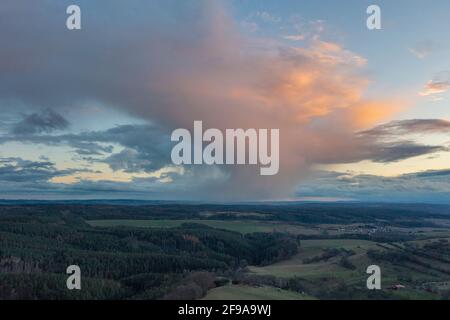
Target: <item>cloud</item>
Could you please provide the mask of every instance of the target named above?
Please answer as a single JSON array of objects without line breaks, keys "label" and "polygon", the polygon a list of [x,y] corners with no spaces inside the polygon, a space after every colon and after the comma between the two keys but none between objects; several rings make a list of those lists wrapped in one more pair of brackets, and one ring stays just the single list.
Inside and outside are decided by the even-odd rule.
[{"label": "cloud", "polygon": [[418,177],[445,177],[450,176],[450,169],[447,169],[443,170],[432,170],[421,172],[414,174]]},{"label": "cloud", "polygon": [[[127,172],[152,172],[171,164],[170,156],[171,148],[171,144],[169,134],[161,128],[154,125],[123,125],[100,131],[90,131],[77,134],[45,135],[12,135],[0,137],[0,143],[12,142],[16,142],[47,145],[50,146],[67,146],[73,149],[74,152],[81,156],[88,158],[90,162],[102,162],[107,163],[114,171],[123,170]],[[113,145],[121,146],[125,149],[117,153],[113,154],[114,149]]]},{"label": "cloud", "polygon": [[354,163],[366,160],[379,163],[388,163],[395,162],[419,156],[441,152],[445,152],[449,151],[449,148],[445,146],[425,145],[417,143],[413,141],[408,141],[404,140],[392,142],[384,142],[371,139],[361,138],[357,138],[351,141],[352,149],[355,144],[359,146],[359,147],[351,153],[346,157],[339,154],[337,155],[328,154],[316,157],[316,163],[327,164],[334,164],[338,163],[342,164],[347,163]]},{"label": "cloud", "polygon": [[448,147],[438,146],[431,146],[418,144],[413,142],[403,141],[404,142],[387,143],[376,145],[370,148],[370,147],[365,150],[366,154],[361,157],[361,160],[370,160],[374,162],[386,163],[390,162],[394,162],[418,156],[423,155],[430,154],[442,151],[448,151]]},{"label": "cloud", "polygon": [[112,170],[116,171],[120,170],[124,170],[126,172],[130,173],[146,171],[146,168],[150,167],[152,163],[150,159],[141,154],[135,150],[126,148],[120,152],[114,154],[103,160],[106,163],[108,163]]},{"label": "cloud", "polygon": [[438,47],[436,43],[430,40],[423,40],[418,42],[412,47],[408,50],[419,59],[424,59],[432,53],[438,49]]},{"label": "cloud", "polygon": [[302,34],[298,34],[296,35],[289,35],[283,36],[284,39],[292,41],[301,41],[305,40],[306,36]]},{"label": "cloud", "polygon": [[337,172],[322,171],[316,172],[310,177],[310,180],[304,181],[297,189],[296,195],[301,197],[316,196],[318,195],[330,197],[344,197],[357,200],[364,201],[399,202],[419,202],[450,203],[450,180],[449,178],[450,170],[447,169],[443,170],[427,171],[408,174],[392,177],[386,177],[371,175],[361,175],[349,172],[345,174]]},{"label": "cloud", "polygon": [[286,23],[281,26],[281,28],[285,34],[281,37],[285,40],[296,42],[302,41],[303,43],[314,41],[320,41],[322,33],[324,32],[326,28],[324,20],[306,20],[301,16],[297,14],[292,14]]},{"label": "cloud", "polygon": [[59,170],[55,167],[55,163],[47,161],[31,161],[16,157],[11,158],[0,158],[0,181],[7,182],[41,183],[46,182],[55,177],[73,174],[79,172],[90,172],[89,170],[83,169],[71,169]]},{"label": "cloud", "polygon": [[332,66],[342,66],[347,65],[353,67],[362,67],[366,65],[367,61],[366,59],[350,51],[346,50],[336,43],[319,40],[315,39],[312,43],[312,46],[306,50],[302,48],[298,48],[297,50],[306,56],[310,57],[315,61],[319,61],[323,63],[328,64]]},{"label": "cloud", "polygon": [[[450,126],[448,120],[438,119],[412,119],[410,120],[393,121],[379,125],[367,130],[358,131],[346,136],[346,140],[344,140],[342,131],[332,127],[328,121],[315,123],[313,128],[321,133],[323,140],[316,140],[314,149],[308,155],[312,158],[311,162],[324,164],[347,163],[353,163],[365,160],[381,163],[396,162],[418,156],[449,151],[449,147],[445,145],[428,145],[415,141],[427,135],[436,134],[447,134],[450,130]],[[336,152],[332,152],[329,144],[334,145],[337,150]]]},{"label": "cloud", "polygon": [[450,71],[443,71],[434,76],[433,80],[428,81],[424,88],[419,94],[419,95],[424,96],[434,96],[438,94],[447,92],[450,88]]},{"label": "cloud", "polygon": [[25,134],[32,134],[49,133],[53,131],[66,129],[69,125],[69,122],[62,116],[58,113],[50,109],[46,109],[38,113],[34,113],[27,115],[19,122],[12,127],[12,133],[20,135]]},{"label": "cloud", "polygon": [[[219,189],[218,185],[229,177],[218,167],[192,167],[182,175],[173,170],[163,172],[158,176],[141,178],[135,177],[131,181],[91,180],[84,179],[80,177],[71,183],[59,183],[56,178],[86,172],[90,173],[94,172],[85,168],[58,170],[54,163],[42,161],[29,161],[18,158],[0,158],[0,191],[3,199],[14,199],[18,198],[35,199],[65,199],[74,198],[79,199],[106,198],[137,199],[189,200],[198,199],[205,195],[210,187]],[[174,183],[168,183],[173,179]]]},{"label": "cloud", "polygon": [[276,23],[281,21],[281,18],[277,17],[276,16],[265,11],[259,11],[255,13],[254,16],[264,21],[265,22]]},{"label": "cloud", "polygon": [[[196,167],[187,171],[185,175],[179,175],[173,172],[164,173],[160,177],[136,178],[129,182],[111,181],[93,181],[81,179],[72,184],[51,183],[47,180],[64,173],[67,174],[78,169],[72,169],[65,171],[57,171],[52,163],[26,161],[19,158],[0,158],[0,181],[8,183],[0,183],[0,189],[3,198],[16,198],[22,194],[27,198],[65,199],[70,198],[84,199],[97,198],[145,199],[186,200],[200,199],[209,188],[218,188],[218,181],[226,183],[228,176],[218,167]],[[384,177],[350,172],[344,173],[324,171],[313,172],[296,188],[295,195],[300,198],[307,199],[327,198],[338,199],[349,199],[362,201],[419,202],[450,203],[450,169],[419,172],[392,177]],[[165,180],[174,178],[174,183],[166,183]]]},{"label": "cloud", "polygon": [[422,155],[430,154],[449,151],[448,146],[436,145],[425,145],[406,138],[409,137],[418,136],[422,137],[428,134],[450,133],[450,122],[442,119],[412,119],[406,120],[394,121],[376,126],[368,130],[362,131],[356,134],[356,139],[360,144],[360,148],[352,155],[356,157],[360,156],[360,160],[370,160],[374,162],[394,162]]},{"label": "cloud", "polygon": [[[353,132],[366,129],[389,118],[403,107],[392,99],[367,99],[364,94],[370,81],[364,73],[366,59],[337,43],[321,41],[317,36],[302,47],[291,46],[262,38],[250,38],[240,33],[236,24],[221,1],[112,1],[106,6],[90,1],[79,1],[85,22],[81,31],[71,32],[61,26],[61,17],[70,1],[30,3],[26,1],[6,1],[0,12],[0,38],[7,44],[0,52],[0,100],[18,100],[31,108],[49,107],[60,112],[63,105],[73,109],[93,101],[158,125],[160,129],[153,129],[147,126],[119,126],[109,130],[72,135],[50,135],[34,137],[25,134],[21,141],[70,146],[84,156],[106,154],[105,160],[113,169],[153,171],[170,164],[170,141],[168,133],[177,128],[191,128],[194,120],[202,120],[206,128],[279,128],[281,133],[280,150],[280,173],[274,177],[260,177],[256,167],[228,167],[212,171],[189,169],[184,174],[206,172],[220,178],[216,188],[207,188],[207,197],[219,199],[242,199],[284,196],[290,193],[313,164],[324,161],[354,161],[364,156],[359,152],[363,143]],[[111,155],[109,144],[119,143],[126,150]],[[30,18],[26,23],[15,18],[17,12]],[[320,30],[323,24],[320,20],[315,26]],[[415,152],[403,151],[404,156]],[[48,14],[60,10],[62,14]],[[387,161],[385,155],[377,159]],[[315,123],[327,124],[320,128]]]},{"label": "cloud", "polygon": [[412,119],[410,120],[406,120],[394,121],[374,127],[372,129],[361,132],[362,135],[378,137],[401,136],[408,134],[422,134],[445,133],[450,133],[450,121],[442,119]]}]

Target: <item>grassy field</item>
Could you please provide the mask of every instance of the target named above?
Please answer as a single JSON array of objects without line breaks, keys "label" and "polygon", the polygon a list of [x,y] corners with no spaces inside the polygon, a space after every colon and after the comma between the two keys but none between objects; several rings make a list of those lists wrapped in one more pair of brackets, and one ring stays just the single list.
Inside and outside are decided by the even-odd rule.
[{"label": "grassy field", "polygon": [[340,248],[349,249],[366,248],[374,246],[376,243],[371,241],[355,239],[321,239],[319,240],[302,240],[301,243],[302,248]]},{"label": "grassy field", "polygon": [[363,268],[370,264],[366,258],[365,253],[368,249],[376,246],[375,242],[363,240],[341,239],[325,239],[323,240],[302,240],[299,254],[287,260],[263,267],[257,267],[253,266],[249,267],[251,272],[262,275],[271,275],[279,277],[288,278],[295,276],[300,276],[304,278],[313,278],[325,276],[336,276],[347,279],[359,279],[361,274],[365,277],[365,270],[349,270],[338,265],[338,260],[341,257],[332,258],[326,261],[322,261],[315,263],[304,264],[304,260],[318,255],[322,253],[323,249],[338,248],[343,248],[348,250],[352,250],[356,253],[350,260],[357,266]]},{"label": "grassy field", "polygon": [[314,278],[326,276],[335,276],[341,278],[350,278],[356,273],[341,267],[337,264],[335,259],[331,259],[328,261],[316,263],[304,264],[301,259],[294,257],[294,258],[278,263],[262,267],[251,266],[249,269],[253,273],[261,275],[272,275],[277,277],[286,278],[297,276],[304,278]]},{"label": "grassy field", "polygon": [[[447,290],[450,286],[449,275],[441,274],[411,262],[395,263],[388,261],[372,261],[366,254],[368,249],[395,251],[399,249],[390,244],[382,244],[388,249],[382,249],[374,242],[362,240],[326,239],[328,240],[302,240],[299,254],[290,259],[263,267],[249,266],[249,272],[259,275],[269,275],[284,278],[299,277],[313,281],[319,280],[324,277],[339,279],[349,286],[364,287],[367,278],[366,267],[372,264],[378,264],[382,271],[382,288],[392,294],[393,299],[438,299],[439,295],[436,290],[428,292],[420,286],[431,286],[440,290]],[[318,256],[328,248],[344,248],[355,252],[348,259],[356,268],[352,270],[342,267],[339,263],[340,256],[312,263],[305,263],[305,259]],[[444,269],[448,268],[448,264],[416,256],[415,258],[436,267]],[[392,291],[388,289],[395,284],[404,284],[407,288],[397,291]],[[431,242],[431,240],[415,242],[418,243]],[[404,246],[399,242],[397,245]],[[423,284],[418,287],[418,283]]]},{"label": "grassy field", "polygon": [[242,285],[226,285],[226,286],[215,288],[209,291],[207,295],[202,299],[207,300],[310,300],[315,298],[309,296],[294,292],[266,286],[260,287],[254,287]]},{"label": "grassy field", "polygon": [[184,223],[197,223],[206,225],[212,227],[238,232],[244,234],[258,232],[264,232],[268,233],[273,232],[285,232],[295,234],[317,234],[320,232],[315,228],[311,228],[299,225],[291,224],[274,223],[261,221],[235,220],[175,220],[165,219],[163,220],[91,220],[87,221],[90,225],[98,227],[106,227],[123,226],[136,227],[159,228],[171,228],[180,226]]},{"label": "grassy field", "polygon": [[[240,219],[238,218],[247,215],[244,213],[236,214],[236,220],[225,220],[213,219],[214,215],[209,213],[203,213],[204,219],[132,219],[116,219],[94,220],[87,220],[86,222],[93,226],[100,227],[109,227],[122,226],[135,227],[158,228],[171,228],[178,227],[185,223],[194,223],[203,224],[211,227],[238,232],[244,234],[256,232],[272,233],[273,232],[287,233],[295,235],[321,235],[340,236],[346,234],[353,234],[355,229],[359,224],[341,225],[320,224],[314,225],[268,221]],[[450,237],[450,231],[444,229],[424,228],[413,228],[411,229],[397,228],[399,233],[406,233],[413,231],[422,237],[437,238]],[[342,240],[332,240],[323,243],[325,246],[334,247],[335,242],[342,242]],[[353,240],[344,240],[346,247],[353,246]],[[312,245],[321,246],[321,243],[313,242]],[[256,214],[250,213],[247,216],[256,216]]]}]

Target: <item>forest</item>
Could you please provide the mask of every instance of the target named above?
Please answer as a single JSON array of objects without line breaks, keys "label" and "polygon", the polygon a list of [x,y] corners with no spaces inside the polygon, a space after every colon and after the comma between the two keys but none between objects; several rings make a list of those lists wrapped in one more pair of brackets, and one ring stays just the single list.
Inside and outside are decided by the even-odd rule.
[{"label": "forest", "polygon": [[[103,229],[91,227],[79,216],[62,210],[61,213],[36,213],[28,207],[19,213],[16,206],[14,213],[1,212],[0,227],[0,299],[20,298],[35,299],[72,298],[107,299],[144,297],[151,298],[163,298],[166,294],[171,295],[170,289],[174,289],[186,282],[194,282],[196,271],[219,274],[230,272],[248,264],[264,265],[288,258],[297,252],[298,239],[286,234],[260,234],[256,233],[245,235],[224,230],[214,229],[200,224],[190,223],[174,229],[150,229],[122,227]],[[84,289],[78,292],[66,290],[66,268],[72,264],[80,266],[82,272]]]},{"label": "forest", "polygon": [[[448,244],[450,215],[446,206],[351,204],[247,204],[225,205],[219,204],[125,203],[92,203],[58,202],[21,203],[9,202],[0,204],[0,299],[200,299],[222,287],[226,290],[253,288],[273,288],[310,296],[321,299],[393,298],[394,291],[369,292],[364,288],[365,266],[370,263],[387,264],[395,273],[397,281],[408,281],[415,288],[413,294],[423,294],[428,289],[434,292],[432,297],[445,297],[447,288],[423,289],[427,283],[446,282],[450,277],[450,261]],[[82,290],[68,290],[66,268],[71,265],[80,266],[82,278]],[[318,271],[309,279],[309,270]],[[409,274],[420,274],[417,280]]]}]

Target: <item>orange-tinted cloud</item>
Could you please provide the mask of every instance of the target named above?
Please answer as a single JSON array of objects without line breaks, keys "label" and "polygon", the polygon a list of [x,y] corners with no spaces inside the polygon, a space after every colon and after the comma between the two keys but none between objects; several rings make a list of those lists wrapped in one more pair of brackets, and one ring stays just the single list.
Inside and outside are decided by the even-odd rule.
[{"label": "orange-tinted cloud", "polygon": [[[73,106],[86,101],[97,101],[123,110],[137,117],[154,121],[171,130],[181,127],[191,128],[194,120],[202,120],[205,128],[280,128],[280,174],[269,178],[260,177],[256,168],[231,168],[229,183],[217,185],[216,196],[255,198],[288,194],[312,164],[325,159],[349,160],[360,146],[354,139],[354,132],[370,127],[392,116],[400,107],[395,101],[366,99],[364,94],[370,80],[361,73],[367,62],[364,58],[344,48],[339,44],[315,38],[301,47],[287,46],[273,39],[249,38],[241,34],[222,4],[214,1],[199,1],[194,4],[175,3],[179,19],[172,19],[173,7],[149,1],[145,6],[150,6],[143,15],[127,11],[126,5],[119,1],[104,9],[112,15],[120,13],[122,19],[109,19],[120,25],[110,28],[95,24],[102,19],[92,21],[92,27],[84,29],[82,36],[59,34],[45,16],[45,9],[29,15],[39,22],[40,32],[30,35],[30,28],[13,27],[19,22],[4,18],[9,33],[18,33],[14,38],[28,39],[32,45],[34,58],[29,70],[17,70],[5,76],[9,82],[0,88],[0,95],[15,94],[30,105],[49,105],[56,108],[68,102]],[[30,58],[21,47],[10,46],[0,53],[0,61],[6,57],[14,57],[13,65],[24,65]],[[58,39],[57,50],[50,50],[56,46],[53,39]],[[26,11],[31,4],[21,8]],[[158,16],[148,16],[157,11]]]},{"label": "orange-tinted cloud", "polygon": [[446,71],[438,73],[432,80],[431,80],[427,82],[423,89],[419,94],[419,95],[424,96],[434,96],[438,94],[447,92],[450,88],[450,72]]}]

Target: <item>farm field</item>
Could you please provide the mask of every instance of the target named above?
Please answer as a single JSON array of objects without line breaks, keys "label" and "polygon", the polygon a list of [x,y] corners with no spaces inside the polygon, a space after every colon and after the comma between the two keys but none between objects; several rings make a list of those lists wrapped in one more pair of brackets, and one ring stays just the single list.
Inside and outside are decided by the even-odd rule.
[{"label": "farm field", "polygon": [[169,219],[153,220],[122,220],[118,219],[116,220],[90,220],[86,221],[92,226],[97,227],[108,227],[123,226],[132,227],[155,228],[170,228],[179,227],[186,223],[196,223],[205,225],[210,227],[237,232],[244,234],[259,232],[267,233],[274,232],[284,232],[294,234],[301,234],[310,235],[319,234],[318,229],[313,227],[305,227],[300,225],[271,222],[244,220],[173,220]]},{"label": "farm field", "polygon": [[271,275],[279,277],[286,277],[299,276],[307,278],[315,278],[325,276],[338,276],[341,278],[350,278],[354,277],[361,278],[361,272],[357,271],[349,270],[338,265],[338,260],[340,256],[315,263],[303,263],[307,259],[317,256],[327,249],[341,249],[353,250],[357,254],[349,259],[354,262],[364,265],[365,253],[367,250],[376,246],[375,242],[363,240],[343,239],[322,239],[320,240],[301,240],[300,253],[288,260],[283,261],[270,265],[262,267],[253,266],[249,267],[250,271],[257,274],[266,275]]},{"label": "farm field", "polygon": [[209,291],[207,295],[202,300],[313,300],[314,298],[307,295],[302,294],[277,288],[264,286],[260,287],[255,287],[243,285],[226,285],[226,286],[215,288]]},{"label": "farm field", "polygon": [[[298,277],[316,283],[325,281],[329,287],[338,284],[356,288],[364,288],[367,277],[366,270],[367,266],[374,264],[379,265],[382,271],[382,291],[388,294],[394,299],[439,299],[439,293],[450,289],[450,264],[448,260],[450,252],[442,255],[431,255],[424,246],[433,247],[440,243],[448,243],[446,238],[430,240],[419,240],[402,243],[380,244],[371,241],[359,240],[332,239],[316,240],[303,240],[299,249],[299,253],[292,258],[265,266],[248,266],[249,274],[260,276],[270,276],[287,279]],[[311,259],[319,257],[331,249],[336,250],[351,250],[351,255],[346,258],[353,267],[343,266],[340,262],[342,254],[310,263]],[[375,258],[369,253],[372,251],[381,252]],[[402,289],[396,290],[390,289],[397,285],[401,285]],[[307,292],[313,296],[313,292]]]},{"label": "farm field", "polygon": [[[115,227],[119,226],[145,228],[174,228],[179,227],[186,223],[191,223],[202,224],[214,228],[222,229],[246,234],[259,232],[266,233],[271,233],[275,232],[282,233],[286,233],[294,235],[319,236],[327,235],[332,237],[355,234],[355,229],[358,231],[356,234],[367,234],[367,230],[363,230],[360,225],[356,224],[344,225],[338,224],[334,225],[322,224],[312,224],[286,223],[282,221],[267,221],[243,219],[239,219],[239,217],[246,216],[245,213],[233,214],[237,218],[232,220],[198,219],[118,219],[86,220],[88,224],[94,227]],[[443,238],[450,237],[450,231],[447,229],[425,228],[393,228],[390,233],[407,235],[413,233],[419,238]],[[354,240],[341,240],[343,239],[331,240],[326,239],[328,242],[324,243],[325,246],[334,247],[333,241],[346,243],[344,247],[351,247]],[[321,242],[311,242],[311,246],[321,246]],[[251,212],[252,217],[257,215]],[[306,247],[309,242],[305,242]],[[214,216],[212,213],[208,215]]]}]

